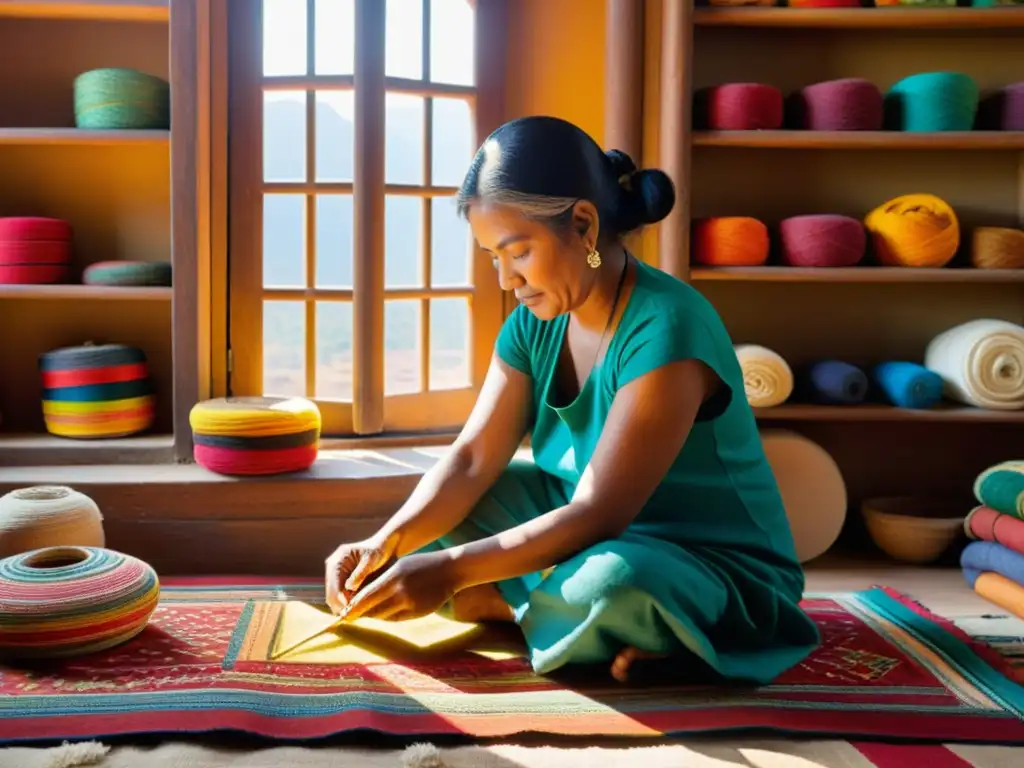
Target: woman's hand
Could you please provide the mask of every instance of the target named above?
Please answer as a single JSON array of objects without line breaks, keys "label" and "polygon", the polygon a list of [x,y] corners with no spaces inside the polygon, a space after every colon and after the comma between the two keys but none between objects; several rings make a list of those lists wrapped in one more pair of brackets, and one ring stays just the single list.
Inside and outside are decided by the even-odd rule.
[{"label": "woman's hand", "polygon": [[426,553],[410,555],[401,558],[378,578],[355,595],[343,615],[346,621],[364,617],[382,620],[402,621],[430,614],[443,606],[454,594],[456,590],[451,558],[443,552],[437,553]]},{"label": "woman's hand", "polygon": [[347,608],[354,595],[360,590],[370,577],[385,567],[394,557],[395,543],[388,537],[374,537],[362,541],[339,546],[326,561],[325,587],[327,603],[333,613],[339,614]]}]

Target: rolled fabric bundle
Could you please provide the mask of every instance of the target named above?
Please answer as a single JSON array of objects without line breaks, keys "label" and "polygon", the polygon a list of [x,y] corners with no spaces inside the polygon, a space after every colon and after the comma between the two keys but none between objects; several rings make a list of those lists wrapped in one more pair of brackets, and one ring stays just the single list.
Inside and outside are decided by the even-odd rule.
[{"label": "rolled fabric bundle", "polygon": [[891,404],[897,407],[912,409],[929,409],[941,402],[943,390],[943,380],[938,374],[919,364],[907,361],[889,361],[876,366],[873,372],[874,380]]},{"label": "rolled fabric bundle", "polygon": [[41,355],[39,363],[43,391],[42,406],[45,425],[49,432],[62,437],[88,439],[108,439],[137,434],[152,426],[155,416],[155,400],[146,354],[140,349],[122,344],[87,345],[57,349]]},{"label": "rolled fabric bundle", "polygon": [[820,403],[849,405],[862,402],[866,399],[869,389],[869,379],[865,372],[852,364],[839,360],[822,360],[810,366],[806,372],[804,385],[808,398]]},{"label": "rolled fabric bundle", "polygon": [[863,225],[855,219],[843,215],[821,214],[795,216],[782,220],[779,225],[781,257],[785,265],[801,267],[850,267],[860,262],[866,251],[867,235]]},{"label": "rolled fabric bundle", "polygon": [[103,261],[92,264],[84,271],[82,281],[87,285],[124,286],[170,286],[172,273],[170,262]]},{"label": "rolled fabric bundle", "polygon": [[101,68],[80,74],[74,81],[74,107],[76,127],[87,129],[168,129],[170,125],[170,86],[166,80],[137,70],[124,68]]},{"label": "rolled fabric bundle", "polygon": [[784,120],[784,100],[782,92],[776,87],[759,83],[742,82],[718,85],[707,90],[701,97],[707,101],[707,124],[711,130],[764,130],[781,128]]},{"label": "rolled fabric bundle", "polygon": [[913,75],[899,81],[891,87],[885,98],[885,108],[890,126],[897,130],[912,132],[968,131],[973,128],[979,105],[980,93],[976,82],[968,75],[956,72],[928,72]]},{"label": "rolled fabric bundle", "polygon": [[1024,407],[1024,327],[1007,321],[996,319],[976,319],[951,328],[933,338],[926,348],[924,365],[942,376],[946,396],[959,402],[983,408],[1002,410],[1018,410]]},{"label": "rolled fabric bundle", "polygon": [[968,538],[975,540],[989,541],[998,543],[1020,554],[1024,554],[1024,521],[1010,514],[1005,514],[985,505],[980,505],[971,510],[964,522],[964,530]]},{"label": "rolled fabric bundle", "polygon": [[1024,618],[1024,587],[1005,577],[995,572],[980,571],[970,568],[963,568],[962,572],[966,581],[976,594],[996,606],[1019,618]]},{"label": "rolled fabric bundle", "polygon": [[976,478],[973,484],[973,494],[980,504],[990,508],[1001,514],[1024,520],[1024,461],[1008,461],[998,463],[983,470]]},{"label": "rolled fabric bundle", "polygon": [[1024,231],[1015,228],[993,227],[977,227],[972,231],[971,264],[978,269],[1019,269],[1024,267]]},{"label": "rolled fabric bundle", "polygon": [[[799,126],[805,129],[823,131],[876,131],[882,129],[884,96],[877,86],[864,78],[843,78],[813,84],[802,89],[796,96],[795,105],[798,111]],[[812,7],[840,7],[836,6],[807,6]]]},{"label": "rolled fabric bundle", "polygon": [[71,243],[71,229],[67,222],[57,219],[41,217],[0,217],[0,284],[32,285],[64,283],[69,276],[69,266],[72,254]]},{"label": "rolled fabric bundle", "polygon": [[998,543],[987,541],[975,541],[968,544],[960,554],[960,565],[966,571],[989,572],[999,574],[1019,585],[1024,586],[1024,555],[1016,552]]},{"label": "rolled fabric bundle", "polygon": [[770,239],[767,226],[759,220],[749,217],[736,216],[734,217],[713,217],[695,221],[693,227],[693,256],[696,263],[712,266],[759,266],[765,264],[768,259],[770,250]]},{"label": "rolled fabric bundle", "polygon": [[765,347],[753,344],[741,344],[735,346],[735,351],[740,364],[743,377],[745,394],[748,402],[753,408],[766,408],[781,405],[791,396],[794,386],[794,379],[792,371],[785,359],[773,351]]},{"label": "rolled fabric bundle", "polygon": [[219,474],[248,476],[277,474],[307,470],[317,459],[322,418],[314,402],[302,398],[247,397],[228,397],[197,403],[190,412],[190,424],[193,432],[194,458],[199,465]]},{"label": "rolled fabric bundle", "polygon": [[942,199],[930,194],[912,194],[893,198],[868,213],[864,220],[864,225],[871,236],[876,256],[882,265],[892,266],[937,268],[945,266],[955,255],[960,243],[959,221],[952,207]]}]

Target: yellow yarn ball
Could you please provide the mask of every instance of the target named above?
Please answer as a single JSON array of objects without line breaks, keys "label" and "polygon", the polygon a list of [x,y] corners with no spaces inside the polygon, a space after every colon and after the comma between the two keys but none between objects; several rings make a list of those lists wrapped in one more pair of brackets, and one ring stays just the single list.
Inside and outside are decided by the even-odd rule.
[{"label": "yellow yarn ball", "polygon": [[926,267],[935,268],[945,266],[956,254],[960,241],[959,223],[953,208],[939,197],[928,194],[912,194],[894,198],[872,210],[864,219],[864,225],[872,237],[875,251],[880,262],[887,266]]},{"label": "yellow yarn ball", "polygon": [[246,397],[227,397],[197,403],[190,412],[190,424],[194,433],[209,436],[268,437],[286,435],[321,429],[322,421],[320,411],[314,403],[304,398]]}]

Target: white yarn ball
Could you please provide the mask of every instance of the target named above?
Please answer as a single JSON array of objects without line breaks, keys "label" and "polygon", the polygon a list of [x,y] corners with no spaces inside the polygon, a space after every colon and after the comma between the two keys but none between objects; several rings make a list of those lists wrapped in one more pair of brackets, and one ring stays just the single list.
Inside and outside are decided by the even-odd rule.
[{"label": "white yarn ball", "polygon": [[13,491],[0,498],[0,559],[45,547],[68,546],[105,547],[105,537],[100,510],[95,502],[86,495],[65,486],[34,486]]}]

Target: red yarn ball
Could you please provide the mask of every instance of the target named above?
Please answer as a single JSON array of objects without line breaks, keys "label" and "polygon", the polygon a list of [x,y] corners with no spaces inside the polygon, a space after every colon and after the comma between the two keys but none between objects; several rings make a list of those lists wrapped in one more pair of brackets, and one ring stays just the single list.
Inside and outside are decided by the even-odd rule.
[{"label": "red yarn ball", "polygon": [[800,92],[803,127],[810,130],[831,131],[871,131],[882,130],[884,96],[876,85],[862,78],[845,78],[817,83],[806,87]]},{"label": "red yarn ball", "polygon": [[784,117],[784,100],[782,92],[773,86],[756,83],[733,83],[717,86],[711,89],[708,95],[708,116],[709,128],[716,130],[767,130],[778,129],[782,126]]},{"label": "red yarn ball", "polygon": [[866,251],[867,235],[861,222],[850,217],[831,214],[792,216],[779,223],[781,261],[788,266],[801,267],[852,267],[862,260]]}]

